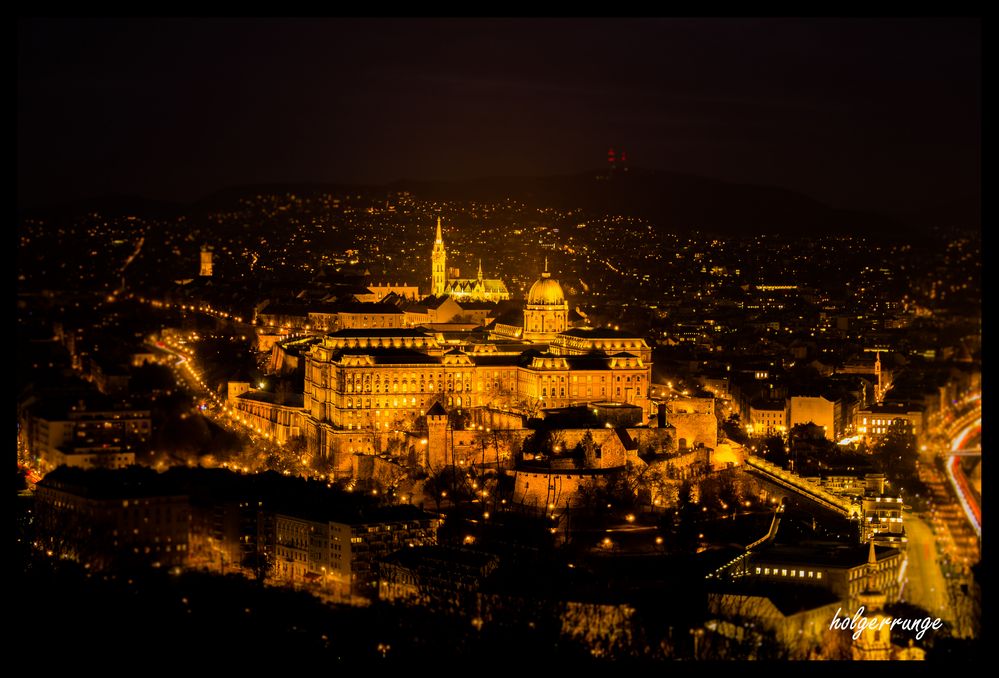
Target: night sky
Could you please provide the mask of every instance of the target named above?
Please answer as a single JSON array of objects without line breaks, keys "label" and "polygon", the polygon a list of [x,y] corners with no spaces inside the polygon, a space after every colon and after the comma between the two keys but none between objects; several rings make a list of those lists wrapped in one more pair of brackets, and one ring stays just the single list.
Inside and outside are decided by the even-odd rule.
[{"label": "night sky", "polygon": [[635,20],[362,20],[25,20],[18,29],[18,196],[22,207],[114,193],[187,201],[227,186],[257,182],[335,182],[380,183],[394,180],[575,173],[603,166],[608,147],[626,150],[632,165],[791,188],[835,206],[883,210],[915,210],[980,190],[981,25],[979,20],[659,19]]}]

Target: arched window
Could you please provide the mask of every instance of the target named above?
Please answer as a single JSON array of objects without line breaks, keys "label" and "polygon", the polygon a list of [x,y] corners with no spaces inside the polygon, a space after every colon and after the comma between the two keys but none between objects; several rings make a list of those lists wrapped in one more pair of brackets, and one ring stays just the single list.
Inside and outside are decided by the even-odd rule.
[{"label": "arched window", "polygon": [[459,408],[463,407],[462,406],[462,398],[460,395],[456,400],[456,406]]}]

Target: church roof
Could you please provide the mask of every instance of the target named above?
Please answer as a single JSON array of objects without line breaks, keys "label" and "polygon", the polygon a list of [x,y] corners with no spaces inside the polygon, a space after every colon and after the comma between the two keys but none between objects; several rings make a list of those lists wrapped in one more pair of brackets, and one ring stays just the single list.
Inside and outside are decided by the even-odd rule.
[{"label": "church roof", "polygon": [[469,292],[476,290],[487,293],[502,294],[508,294],[507,288],[503,280],[497,279],[458,278],[448,280],[445,286],[445,293],[450,292]]}]

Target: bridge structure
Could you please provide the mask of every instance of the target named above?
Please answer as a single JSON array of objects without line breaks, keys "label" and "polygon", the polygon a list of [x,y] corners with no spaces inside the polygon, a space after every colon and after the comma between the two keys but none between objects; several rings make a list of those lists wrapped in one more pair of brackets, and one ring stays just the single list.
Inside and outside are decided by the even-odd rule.
[{"label": "bridge structure", "polygon": [[746,455],[745,462],[749,470],[756,473],[773,483],[793,491],[799,494],[821,506],[850,519],[859,519],[861,515],[861,504],[852,501],[848,498],[831,493],[815,483],[767,461],[757,455]]}]

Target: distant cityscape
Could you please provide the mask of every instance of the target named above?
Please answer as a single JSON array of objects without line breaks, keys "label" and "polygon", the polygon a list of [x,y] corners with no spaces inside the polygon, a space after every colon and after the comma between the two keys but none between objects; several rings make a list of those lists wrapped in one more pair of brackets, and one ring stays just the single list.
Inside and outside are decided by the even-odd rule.
[{"label": "distant cityscape", "polygon": [[[71,585],[124,611],[132,588],[152,602],[140,617],[193,647],[211,647],[190,621],[313,656],[331,652],[346,660],[480,657],[515,644],[554,659],[587,661],[699,659],[950,659],[975,653],[981,628],[981,232],[948,222],[896,236],[856,228],[829,230],[665,228],[641,210],[554,207],[543,198],[490,201],[425,198],[418,189],[310,187],[232,190],[193,206],[116,205],[21,212],[18,231],[16,368],[18,473],[17,546],[25,574],[55,599]],[[871,615],[941,619],[943,627],[919,638],[900,628],[853,633],[830,624],[862,607]],[[635,173],[618,152],[605,168],[577,181],[630,186]]]}]

